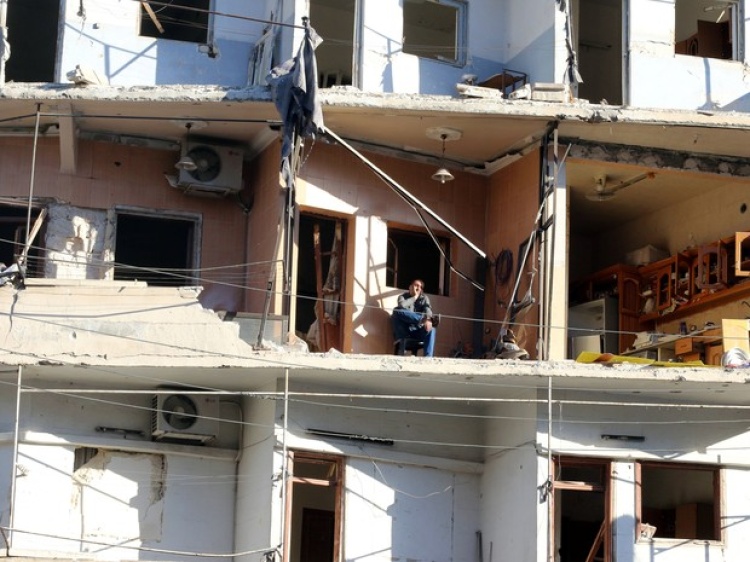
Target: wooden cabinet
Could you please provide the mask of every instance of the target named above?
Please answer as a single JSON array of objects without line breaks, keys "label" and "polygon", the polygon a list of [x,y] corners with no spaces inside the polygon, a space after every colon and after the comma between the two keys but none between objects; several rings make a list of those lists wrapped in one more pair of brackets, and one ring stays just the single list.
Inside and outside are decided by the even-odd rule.
[{"label": "wooden cabinet", "polygon": [[641,277],[641,295],[645,298],[652,299],[653,305],[643,312],[662,314],[667,310],[690,300],[694,294],[694,257],[687,253],[679,253],[667,258],[639,268],[639,273]]},{"label": "wooden cabinet", "polygon": [[746,277],[750,276],[750,232],[737,232],[735,235],[734,272],[736,277]]},{"label": "wooden cabinet", "polygon": [[641,295],[653,303],[648,305],[646,312],[656,312],[661,313],[671,305],[674,292],[673,276],[674,268],[674,257],[670,257],[639,268],[639,272],[642,280],[642,288]]},{"label": "wooden cabinet", "polygon": [[695,287],[702,292],[707,292],[721,290],[727,288],[730,282],[728,265],[729,261],[728,245],[725,240],[720,240],[715,242],[701,246],[698,251]]}]

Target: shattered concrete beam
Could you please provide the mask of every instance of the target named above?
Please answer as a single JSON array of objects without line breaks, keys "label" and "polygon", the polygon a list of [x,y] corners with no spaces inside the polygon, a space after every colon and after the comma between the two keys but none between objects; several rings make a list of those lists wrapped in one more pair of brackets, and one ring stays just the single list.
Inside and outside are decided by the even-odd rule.
[{"label": "shattered concrete beam", "polygon": [[750,178],[750,158],[738,158],[690,153],[615,144],[605,144],[572,139],[561,138],[559,143],[572,145],[567,158],[603,161],[604,162],[633,165],[657,169],[669,169],[707,173],[744,178]]}]

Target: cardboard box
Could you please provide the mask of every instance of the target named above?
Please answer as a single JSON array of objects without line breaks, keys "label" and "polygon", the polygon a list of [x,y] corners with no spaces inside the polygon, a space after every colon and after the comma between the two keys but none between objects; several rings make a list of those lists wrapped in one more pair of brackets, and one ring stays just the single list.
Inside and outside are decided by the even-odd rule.
[{"label": "cardboard box", "polygon": [[636,266],[646,265],[669,257],[669,252],[655,247],[652,245],[647,245],[643,247],[627,253],[625,260],[626,264]]}]

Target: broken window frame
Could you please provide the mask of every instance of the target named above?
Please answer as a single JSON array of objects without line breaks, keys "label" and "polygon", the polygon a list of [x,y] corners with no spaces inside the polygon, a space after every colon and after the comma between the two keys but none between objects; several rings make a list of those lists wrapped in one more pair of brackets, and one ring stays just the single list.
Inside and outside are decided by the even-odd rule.
[{"label": "broken window frame", "polygon": [[[214,0],[172,0],[171,4],[184,7],[160,6],[153,6],[152,10],[164,31],[162,34],[143,5],[147,2],[142,1],[139,6],[138,36],[177,41],[202,45],[213,45],[213,34],[214,23],[213,4]],[[193,28],[199,26],[201,30],[205,26],[204,33],[199,33]],[[187,21],[186,16],[192,15],[193,21]],[[192,12],[190,8],[198,8],[202,11]]]},{"label": "broken window frame", "polygon": [[[723,532],[721,523],[723,510],[722,477],[721,467],[717,465],[703,465],[683,463],[671,463],[643,461],[635,463],[635,477],[636,499],[635,505],[636,537],[636,542],[648,542],[652,540],[663,541],[697,541],[709,543],[723,543]],[[643,469],[675,470],[675,478],[669,481],[682,482],[676,471],[700,471],[712,473],[713,499],[713,538],[704,538],[670,537],[658,536],[659,528],[652,529],[649,521],[644,521],[643,510]]]},{"label": "broken window frame", "polygon": [[[403,32],[402,49],[403,53],[459,66],[464,66],[466,59],[466,55],[468,7],[467,2],[460,0],[404,0],[403,7]],[[455,10],[455,23],[453,51],[450,57],[437,52],[446,47],[436,44],[412,45],[409,41],[410,33],[409,28],[414,29],[421,26],[424,30],[425,26],[410,25],[408,21],[409,15],[407,9],[407,4],[420,4],[413,8],[422,16],[432,5],[436,9],[442,9],[449,8]]]},{"label": "broken window frame", "polygon": [[690,41],[686,48],[686,52],[678,52],[678,44],[695,37],[695,35],[680,39],[677,37],[679,20],[678,14],[681,10],[677,7],[689,4],[698,9],[699,0],[675,0],[674,50],[675,54],[722,60],[742,61],[744,53],[744,40],[743,9],[741,0],[716,0],[712,10],[705,12],[709,15],[719,13],[718,18],[704,20],[719,23],[718,19],[728,22],[728,29],[731,52],[722,57],[711,57],[690,52]]},{"label": "broken window frame", "polygon": [[121,206],[116,206],[110,214],[110,218],[114,231],[112,235],[112,251],[114,255],[114,262],[112,266],[112,279],[128,279],[119,276],[117,270],[121,263],[117,255],[117,238],[118,220],[121,215],[128,215],[157,220],[192,222],[192,234],[191,249],[189,253],[189,258],[192,263],[185,270],[185,282],[181,284],[152,284],[156,286],[192,286],[201,284],[200,271],[202,240],[202,218],[201,214],[156,211],[139,207]]},{"label": "broken window frame", "polygon": [[[612,498],[613,465],[611,459],[601,458],[569,457],[557,456],[553,458],[552,475],[552,496],[550,509],[552,513],[556,513],[556,502],[561,501],[558,493],[563,491],[586,493],[594,492],[603,494],[603,519],[600,530],[590,548],[587,560],[591,560],[597,552],[601,549],[604,555],[603,562],[609,562],[613,559],[612,552],[612,515],[613,511]],[[563,467],[592,468],[599,468],[601,478],[597,481],[581,481],[565,480],[561,478]],[[562,530],[557,528],[554,524],[549,537],[551,550],[556,552],[558,545],[558,537]]]},{"label": "broken window frame", "polygon": [[[406,290],[414,279],[418,278],[424,281],[426,294],[442,296],[450,296],[450,267],[435,245],[434,241],[429,234],[417,229],[396,225],[388,225],[386,269],[386,286]],[[404,269],[399,257],[401,246],[408,243],[402,239],[399,243],[394,240],[394,236],[408,238],[412,242],[417,239],[434,253],[434,258],[437,262],[432,268],[436,265],[437,273],[429,274],[424,267],[409,268],[404,275],[399,275],[399,271]],[[448,258],[452,260],[452,238],[443,233],[434,232],[435,237]]]}]

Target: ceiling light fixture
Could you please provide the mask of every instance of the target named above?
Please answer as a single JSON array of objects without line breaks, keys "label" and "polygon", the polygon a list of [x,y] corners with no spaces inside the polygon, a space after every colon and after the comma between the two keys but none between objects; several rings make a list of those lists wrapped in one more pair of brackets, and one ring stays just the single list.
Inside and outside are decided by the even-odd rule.
[{"label": "ceiling light fixture", "polygon": [[186,129],[186,137],[184,154],[180,159],[175,165],[175,168],[186,171],[195,171],[198,167],[194,160],[188,155],[189,149],[190,131],[192,127],[192,123],[188,121],[185,125]]},{"label": "ceiling light fixture", "polygon": [[443,133],[441,136],[442,146],[441,167],[430,177],[434,180],[438,181],[442,184],[444,184],[448,181],[451,181],[455,179],[453,175],[447,170],[444,165],[445,155],[445,143],[447,138],[447,134]]},{"label": "ceiling light fixture", "polygon": [[452,141],[461,138],[461,131],[443,127],[435,127],[427,130],[426,133],[428,137],[436,140],[440,140],[442,144],[442,149],[440,167],[431,177],[434,180],[444,184],[455,179],[454,175],[445,167],[445,145],[447,141]]}]

